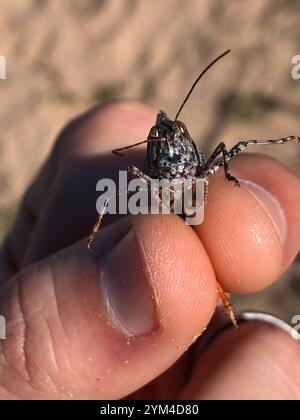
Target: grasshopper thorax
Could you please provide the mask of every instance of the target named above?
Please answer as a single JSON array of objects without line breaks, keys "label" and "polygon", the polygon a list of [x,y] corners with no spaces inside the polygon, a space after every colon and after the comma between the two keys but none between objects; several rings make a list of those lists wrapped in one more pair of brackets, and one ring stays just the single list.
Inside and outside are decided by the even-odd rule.
[{"label": "grasshopper thorax", "polygon": [[191,137],[185,125],[180,120],[171,120],[162,110],[157,114],[156,125],[151,128],[148,138],[147,153],[145,165],[145,172],[149,177],[159,179],[187,178],[194,177],[204,164],[205,160],[203,155],[198,149],[195,143]]}]

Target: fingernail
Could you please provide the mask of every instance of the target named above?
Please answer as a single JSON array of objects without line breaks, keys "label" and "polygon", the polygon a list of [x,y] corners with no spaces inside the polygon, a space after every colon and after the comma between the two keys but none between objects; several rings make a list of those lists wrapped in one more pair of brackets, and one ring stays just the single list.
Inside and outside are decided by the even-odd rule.
[{"label": "fingernail", "polygon": [[127,336],[134,336],[153,331],[157,326],[154,307],[153,294],[149,284],[147,278],[143,264],[143,258],[140,251],[137,238],[129,222],[126,228],[122,227],[120,233],[118,228],[116,234],[119,238],[115,241],[110,239],[108,245],[109,249],[105,246],[105,253],[102,249],[102,258],[100,255],[101,276],[100,276],[103,294],[109,317],[114,324]]},{"label": "fingernail", "polygon": [[259,185],[247,180],[240,180],[240,184],[248,189],[255,197],[263,207],[269,216],[272,221],[274,226],[277,231],[283,244],[285,242],[287,229],[287,224],[285,215],[284,211],[279,202],[271,193]]}]

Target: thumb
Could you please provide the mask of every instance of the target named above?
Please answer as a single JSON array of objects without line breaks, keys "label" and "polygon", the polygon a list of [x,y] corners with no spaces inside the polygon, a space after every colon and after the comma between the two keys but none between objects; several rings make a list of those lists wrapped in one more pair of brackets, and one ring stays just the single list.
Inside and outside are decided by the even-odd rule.
[{"label": "thumb", "polygon": [[2,290],[0,312],[7,320],[7,339],[1,342],[0,353],[0,392],[3,398],[90,398],[113,399],[122,398],[148,383],[174,363],[205,328],[215,308],[216,295],[215,276],[207,255],[196,233],[177,216],[137,216],[133,218],[126,217],[104,228],[98,236],[92,254],[87,251],[85,242],[80,242],[40,262],[27,267],[11,279]]}]

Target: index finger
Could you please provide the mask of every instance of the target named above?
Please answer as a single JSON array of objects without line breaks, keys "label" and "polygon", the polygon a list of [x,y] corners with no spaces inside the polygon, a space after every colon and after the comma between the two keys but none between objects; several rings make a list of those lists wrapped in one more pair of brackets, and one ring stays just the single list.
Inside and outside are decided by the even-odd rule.
[{"label": "index finger", "polygon": [[[58,189],[55,184],[62,185],[57,179],[64,176],[68,166],[75,167],[79,160],[87,162],[87,168],[79,175],[82,200],[77,200],[73,193],[74,187],[78,193],[78,184],[75,176],[71,185],[67,185],[59,204],[75,220],[75,213],[80,214],[83,219],[90,220],[89,227],[96,216],[95,207],[95,186],[98,179],[102,177],[116,177],[118,169],[126,169],[126,165],[132,160],[137,161],[142,160],[142,148],[136,151],[128,151],[123,159],[116,157],[111,157],[111,150],[116,147],[128,144],[146,137],[157,113],[142,105],[131,102],[121,102],[104,106],[97,106],[70,122],[62,131],[55,142],[48,159],[42,166],[38,174],[24,195],[14,224],[4,244],[2,252],[5,271],[10,267],[10,275],[19,270],[24,265],[24,257],[42,213],[51,203],[53,192],[56,193]],[[80,224],[77,220],[73,230],[76,235],[70,239],[69,244],[84,236],[79,231]],[[62,243],[57,249],[54,244],[60,241],[60,230],[53,244],[52,250],[58,249],[68,244]],[[55,223],[56,211],[54,211],[49,224]],[[75,207],[70,197],[75,198],[77,207]],[[98,158],[88,160],[92,156]],[[113,118],[108,117],[113,113]],[[66,209],[70,204],[70,210]],[[105,159],[100,157],[106,155]],[[89,217],[85,211],[88,210]]]}]

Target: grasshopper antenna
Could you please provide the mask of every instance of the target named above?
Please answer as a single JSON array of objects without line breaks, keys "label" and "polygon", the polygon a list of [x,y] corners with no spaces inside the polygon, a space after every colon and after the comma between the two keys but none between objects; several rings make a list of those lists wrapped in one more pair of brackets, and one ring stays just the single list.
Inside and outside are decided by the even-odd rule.
[{"label": "grasshopper antenna", "polygon": [[204,75],[215,63],[228,54],[231,50],[229,49],[216,58],[202,71],[193,84],[185,98],[180,107],[176,115],[175,120],[176,122],[183,108],[187,102],[194,89],[198,83],[199,81]]}]

